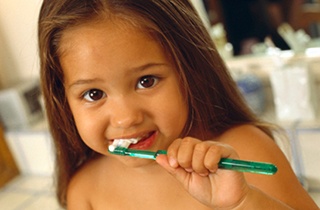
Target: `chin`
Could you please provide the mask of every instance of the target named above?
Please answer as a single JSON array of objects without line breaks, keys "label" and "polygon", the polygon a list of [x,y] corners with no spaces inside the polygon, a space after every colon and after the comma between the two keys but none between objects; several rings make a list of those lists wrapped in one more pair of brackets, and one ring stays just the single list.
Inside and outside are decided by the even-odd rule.
[{"label": "chin", "polygon": [[151,166],[158,165],[155,160],[147,159],[138,158],[134,157],[127,157],[121,156],[121,160],[120,160],[126,167],[135,168],[139,169],[139,168],[143,169],[144,167],[149,168]]}]

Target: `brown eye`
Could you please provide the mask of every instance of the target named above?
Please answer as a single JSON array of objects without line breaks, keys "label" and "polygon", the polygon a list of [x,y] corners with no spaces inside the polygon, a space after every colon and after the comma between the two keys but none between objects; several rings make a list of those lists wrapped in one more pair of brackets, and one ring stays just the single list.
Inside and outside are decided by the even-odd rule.
[{"label": "brown eye", "polygon": [[105,93],[102,91],[98,89],[92,89],[88,91],[84,94],[83,98],[88,101],[96,101],[102,99],[104,96],[105,98]]},{"label": "brown eye", "polygon": [[137,88],[142,89],[146,88],[150,88],[154,86],[156,83],[157,85],[158,80],[159,79],[153,76],[145,76],[143,77],[142,77],[139,81],[137,85]]}]

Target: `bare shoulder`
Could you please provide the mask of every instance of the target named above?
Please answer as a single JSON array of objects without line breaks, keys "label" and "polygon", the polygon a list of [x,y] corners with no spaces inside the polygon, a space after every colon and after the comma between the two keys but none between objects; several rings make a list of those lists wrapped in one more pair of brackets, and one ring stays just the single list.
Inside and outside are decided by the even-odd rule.
[{"label": "bare shoulder", "polygon": [[90,202],[91,200],[91,193],[89,193],[94,191],[93,186],[95,186],[92,181],[98,179],[97,174],[98,176],[97,170],[99,170],[99,166],[101,161],[100,158],[95,159],[91,160],[84,165],[73,175],[68,186],[67,195],[67,202],[68,210],[74,210],[72,209],[79,210],[87,210],[92,209]]},{"label": "bare shoulder", "polygon": [[[254,158],[255,160],[259,160],[263,161],[265,159],[278,159],[277,155],[282,155],[281,151],[273,139],[261,130],[253,125],[240,125],[242,126],[237,126],[228,130],[220,136],[219,141],[230,145],[236,149],[241,158]],[[272,151],[272,153],[269,152]]]},{"label": "bare shoulder", "polygon": [[274,175],[270,176],[266,175],[260,175],[248,173],[245,174],[248,183],[258,188],[267,194],[286,203],[295,209],[317,209],[315,204],[301,185],[295,175],[286,157],[274,140],[260,129],[252,125],[241,125],[228,130],[219,137],[218,141],[231,145],[236,150],[241,159],[264,162],[269,162],[275,164],[279,171]]}]

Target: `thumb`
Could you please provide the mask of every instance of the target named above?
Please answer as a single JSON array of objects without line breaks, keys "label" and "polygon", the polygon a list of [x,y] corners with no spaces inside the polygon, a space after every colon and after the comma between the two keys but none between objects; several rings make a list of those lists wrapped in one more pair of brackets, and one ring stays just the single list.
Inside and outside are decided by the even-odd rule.
[{"label": "thumb", "polygon": [[167,155],[158,155],[156,159],[156,162],[160,165],[167,171],[177,179],[181,182],[185,181],[186,175],[187,177],[189,173],[179,166],[179,165],[176,160],[172,159],[169,160],[169,159]]},{"label": "thumb", "polygon": [[174,169],[178,167],[178,164],[174,164],[174,163],[173,160],[171,164],[174,166],[172,167],[169,162],[168,157],[167,155],[158,155],[156,158],[156,162],[169,172],[172,173],[174,172]]}]

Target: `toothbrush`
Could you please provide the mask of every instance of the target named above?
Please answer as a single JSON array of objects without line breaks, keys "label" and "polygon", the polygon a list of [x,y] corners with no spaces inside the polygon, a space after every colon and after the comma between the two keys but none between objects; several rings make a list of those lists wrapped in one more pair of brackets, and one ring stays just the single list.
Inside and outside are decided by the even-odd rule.
[{"label": "toothbrush", "polygon": [[114,148],[121,147],[127,148],[131,145],[129,144],[135,144],[141,139],[137,138],[132,138],[130,139],[114,139],[113,144],[109,146],[109,150],[112,151],[116,149]]},{"label": "toothbrush", "polygon": [[[234,171],[247,172],[268,175],[272,175],[276,173],[277,172],[277,168],[274,164],[261,162],[246,161],[227,158],[222,158],[217,166],[221,169],[234,170]],[[109,149],[109,152],[112,154],[118,155],[135,157],[140,158],[151,159],[155,160],[158,155],[162,154],[166,155],[168,151],[164,150],[159,150],[155,152],[151,151],[143,150],[138,150],[130,149],[125,147],[117,146],[117,147]]]}]

